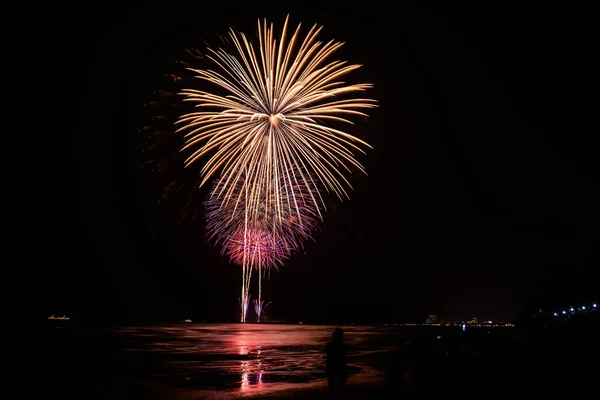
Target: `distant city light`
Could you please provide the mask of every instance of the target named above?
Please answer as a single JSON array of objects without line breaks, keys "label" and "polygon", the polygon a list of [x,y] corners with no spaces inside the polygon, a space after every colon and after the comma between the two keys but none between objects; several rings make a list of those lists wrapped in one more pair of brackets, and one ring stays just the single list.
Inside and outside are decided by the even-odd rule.
[{"label": "distant city light", "polygon": [[562,314],[566,314],[566,310],[565,312],[563,309]]},{"label": "distant city light", "polygon": [[575,310],[572,308],[570,308],[570,311],[573,312]]},{"label": "distant city light", "polygon": [[595,302],[593,305],[593,308],[596,308],[597,306]]},{"label": "distant city light", "polygon": [[587,308],[584,306],[582,306],[582,309],[585,310]]},{"label": "distant city light", "polygon": [[557,316],[558,315],[555,311],[554,314],[554,316]]}]

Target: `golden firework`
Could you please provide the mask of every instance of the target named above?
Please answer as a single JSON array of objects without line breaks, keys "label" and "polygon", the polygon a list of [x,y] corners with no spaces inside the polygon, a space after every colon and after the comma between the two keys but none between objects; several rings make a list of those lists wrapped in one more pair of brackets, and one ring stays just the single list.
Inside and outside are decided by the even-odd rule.
[{"label": "golden firework", "polygon": [[[322,27],[313,26],[302,41],[299,25],[287,41],[286,34],[289,21],[286,17],[280,40],[276,40],[273,26],[258,20],[258,46],[254,45],[243,33],[228,32],[236,51],[231,54],[222,49],[209,49],[207,58],[214,63],[215,70],[187,68],[198,78],[214,84],[219,90],[212,92],[188,88],[181,91],[185,101],[193,102],[199,110],[181,116],[177,122],[181,126],[177,131],[185,131],[185,145],[183,149],[193,151],[186,161],[186,167],[204,157],[209,157],[201,169],[202,185],[216,175],[220,181],[211,195],[221,199],[221,203],[243,202],[249,219],[258,218],[264,205],[275,207],[274,213],[283,216],[288,214],[280,208],[289,202],[271,200],[285,192],[285,187],[295,187],[298,179],[312,187],[309,193],[315,193],[311,200],[316,210],[325,205],[317,188],[317,181],[341,199],[348,196],[347,188],[351,186],[344,174],[356,168],[364,172],[362,165],[355,159],[354,152],[364,152],[361,147],[370,147],[368,143],[342,130],[330,126],[331,122],[351,123],[349,116],[367,116],[362,110],[375,107],[376,100],[351,96],[370,88],[371,84],[347,84],[339,79],[360,67],[341,61],[327,61],[344,43],[332,41],[326,43],[316,40]],[[245,187],[241,190],[235,189],[243,175]],[[302,211],[296,210],[301,225]],[[282,180],[288,182],[280,187]]]}]

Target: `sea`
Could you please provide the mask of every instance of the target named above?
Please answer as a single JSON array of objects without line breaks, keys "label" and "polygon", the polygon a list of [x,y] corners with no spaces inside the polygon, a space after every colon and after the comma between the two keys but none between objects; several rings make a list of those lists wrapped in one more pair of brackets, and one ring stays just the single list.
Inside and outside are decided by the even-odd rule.
[{"label": "sea", "polygon": [[565,346],[564,341],[537,336],[506,328],[469,328],[465,331],[459,327],[407,327],[388,325],[356,326],[237,323],[229,324],[201,323],[179,323],[142,326],[101,326],[79,325],[66,321],[49,324],[46,334],[48,355],[45,359],[46,376],[50,378],[50,390],[63,398],[101,399],[182,399],[293,398],[328,398],[324,348],[335,328],[342,327],[348,349],[348,386],[345,398],[395,398],[403,393],[421,391],[429,393],[487,387],[521,388],[533,379],[539,379],[540,384],[552,384],[559,367],[564,371],[565,367],[553,362],[570,353],[555,346]]}]

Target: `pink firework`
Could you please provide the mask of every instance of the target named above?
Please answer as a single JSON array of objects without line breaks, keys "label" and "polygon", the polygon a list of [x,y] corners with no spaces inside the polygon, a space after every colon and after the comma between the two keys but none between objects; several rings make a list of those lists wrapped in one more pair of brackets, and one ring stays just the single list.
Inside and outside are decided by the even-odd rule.
[{"label": "pink firework", "polygon": [[257,316],[257,322],[260,322],[260,320],[262,313],[264,310],[271,302],[267,303],[265,306],[264,301],[265,300],[254,300],[253,299],[255,312]]},{"label": "pink firework", "polygon": [[[292,169],[287,172],[286,179],[272,179],[254,186],[246,178],[246,174],[241,174],[234,182],[229,184],[227,194],[223,195],[223,183],[220,179],[215,180],[208,199],[205,204],[207,234],[209,241],[222,247],[222,254],[227,254],[232,262],[242,267],[242,289],[241,298],[246,298],[249,294],[249,287],[253,269],[258,271],[259,301],[261,301],[262,281],[261,276],[264,271],[279,267],[294,252],[302,248],[304,241],[310,238],[313,231],[318,228],[318,223],[321,219],[321,212],[315,200],[319,195],[302,178],[307,176]],[[244,312],[241,321],[245,322]]]},{"label": "pink firework", "polygon": [[[305,241],[312,238],[312,232],[318,229],[321,218],[321,211],[315,204],[314,198],[318,196],[300,177],[292,172],[294,180],[282,180],[276,183],[277,191],[266,190],[266,186],[257,188],[249,187],[244,174],[230,187],[231,191],[229,196],[219,196],[222,184],[220,180],[215,180],[208,199],[205,203],[207,236],[210,242],[223,247],[223,253],[229,252],[230,242],[235,236],[244,238],[243,231],[248,231],[247,236],[255,238],[256,242],[267,243],[261,249],[271,249],[274,253],[271,258],[281,260],[285,259],[292,253],[301,249]],[[255,254],[260,245],[256,249],[246,250]],[[270,263],[271,267],[282,263]],[[237,263],[236,259],[231,258],[231,261]],[[268,193],[274,193],[271,197]],[[235,251],[231,254],[239,254]]]},{"label": "pink firework", "polygon": [[281,265],[290,255],[293,249],[291,249],[286,241],[274,235],[268,230],[257,228],[249,227],[246,229],[239,229],[229,238],[225,247],[227,253],[231,261],[236,264],[241,265],[246,264],[258,269],[265,269],[276,268]]}]

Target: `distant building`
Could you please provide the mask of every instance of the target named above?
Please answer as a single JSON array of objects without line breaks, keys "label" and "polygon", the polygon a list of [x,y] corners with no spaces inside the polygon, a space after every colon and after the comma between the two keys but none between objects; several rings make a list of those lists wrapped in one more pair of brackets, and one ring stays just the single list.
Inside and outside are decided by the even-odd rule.
[{"label": "distant building", "polygon": [[433,314],[432,314],[428,316],[425,322],[427,324],[436,324],[438,321],[437,315]]},{"label": "distant building", "polygon": [[477,318],[474,317],[472,320],[467,321],[467,324],[470,325],[477,325],[478,321]]}]

